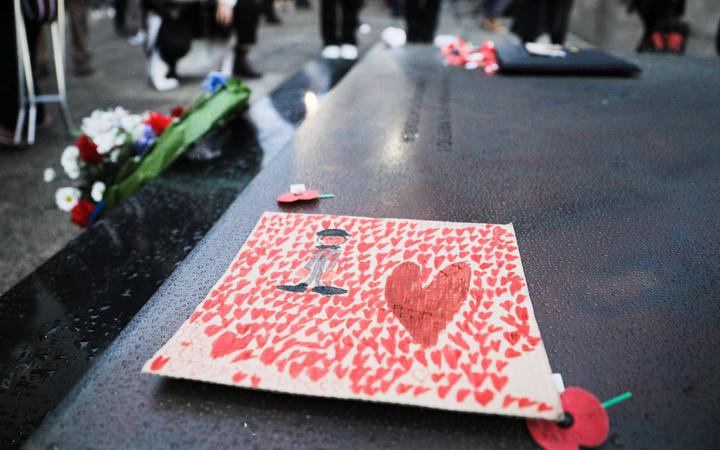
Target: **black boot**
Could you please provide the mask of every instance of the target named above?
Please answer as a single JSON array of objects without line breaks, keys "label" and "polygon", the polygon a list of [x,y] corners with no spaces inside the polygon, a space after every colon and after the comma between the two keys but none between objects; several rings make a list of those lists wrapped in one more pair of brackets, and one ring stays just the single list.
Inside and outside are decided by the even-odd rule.
[{"label": "black boot", "polygon": [[346,294],[348,291],[344,289],[331,286],[317,286],[312,289],[313,292],[323,295],[329,296]]},{"label": "black boot", "polygon": [[262,73],[254,69],[248,60],[246,52],[237,52],[233,67],[233,76],[249,79],[257,79],[262,77]]},{"label": "black boot", "polygon": [[308,284],[306,283],[299,283],[301,284],[293,285],[278,285],[277,289],[289,292],[300,293],[301,293],[307,290]]}]

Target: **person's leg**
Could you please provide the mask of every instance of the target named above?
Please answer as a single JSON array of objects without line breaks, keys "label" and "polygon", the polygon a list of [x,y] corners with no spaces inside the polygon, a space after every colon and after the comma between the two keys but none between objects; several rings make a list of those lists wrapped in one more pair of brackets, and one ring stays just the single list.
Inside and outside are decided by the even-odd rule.
[{"label": "person's leg", "polygon": [[542,32],[545,21],[546,0],[519,0],[514,3],[513,10],[513,20],[512,31],[520,38],[523,43],[535,41]]},{"label": "person's leg", "polygon": [[265,18],[266,23],[271,24],[281,24],[281,21],[277,15],[274,5],[274,0],[262,0],[262,12]]},{"label": "person's leg", "polygon": [[18,77],[17,57],[15,31],[13,2],[3,1],[0,4],[0,47],[0,83],[0,96],[3,100],[0,104],[0,142],[5,145],[12,145],[13,134],[19,106]]},{"label": "person's leg", "polygon": [[324,46],[337,45],[340,43],[337,35],[337,15],[336,4],[337,0],[320,0],[320,11],[321,33]]},{"label": "person's leg", "polygon": [[87,47],[88,35],[88,0],[67,0],[66,4],[69,17],[70,32],[72,45],[71,50],[71,57],[73,62],[75,74],[81,76],[88,75],[94,71],[90,64],[91,54]]},{"label": "person's leg", "polygon": [[508,0],[485,0],[483,3],[483,11],[486,18],[495,19],[500,17],[508,4]]},{"label": "person's leg", "polygon": [[233,67],[233,75],[248,78],[258,78],[262,76],[250,63],[247,56],[252,46],[256,41],[259,16],[259,8],[254,0],[238,0],[233,11],[233,27],[236,37],[235,57]]},{"label": "person's leg", "polygon": [[547,15],[548,25],[548,31],[552,43],[562,45],[564,44],[569,26],[570,13],[573,5],[573,0],[549,0]]},{"label": "person's leg", "polygon": [[[14,146],[13,140],[20,100],[18,73],[18,61],[15,31],[14,9],[13,2],[1,1],[0,7],[0,100],[0,144],[8,146]],[[40,28],[37,24],[26,22],[25,24],[31,63],[34,71],[36,65],[36,60],[35,56]],[[37,111],[37,119],[39,123],[43,121],[45,111],[44,105],[40,104]],[[35,82],[36,94],[39,94],[37,81]],[[25,123],[27,127],[27,117]]]},{"label": "person's leg", "polygon": [[425,0],[425,3],[423,11],[423,27],[421,30],[421,41],[426,42],[432,42],[434,37],[435,31],[437,27],[440,5],[440,0]]},{"label": "person's leg", "polygon": [[342,12],[342,32],[341,43],[355,45],[357,44],[356,35],[356,31],[358,27],[358,17],[360,6],[360,0],[341,0]]},{"label": "person's leg", "polygon": [[347,60],[353,60],[357,59],[358,55],[356,36],[356,31],[358,27],[358,17],[360,6],[360,0],[340,0],[340,4],[342,11],[341,38],[340,57]]},{"label": "person's leg", "polygon": [[485,0],[483,3],[483,10],[484,16],[481,22],[481,27],[494,32],[505,33],[509,30],[501,22],[500,18],[507,4],[507,0]]},{"label": "person's leg", "polygon": [[193,11],[187,12],[184,7],[171,10],[153,8],[148,19],[148,47],[149,53],[148,70],[151,82],[157,90],[162,91],[174,89],[179,86],[179,81],[176,77],[175,68],[177,61],[187,54],[191,46],[193,25],[192,21]]},{"label": "person's leg", "polygon": [[407,35],[407,42],[416,42],[419,40],[420,18],[421,10],[419,4],[421,0],[407,0],[405,6],[405,12]]},{"label": "person's leg", "polygon": [[126,24],[127,0],[114,0],[114,7],[115,11],[114,22],[115,31],[117,34],[124,35],[127,33]]}]

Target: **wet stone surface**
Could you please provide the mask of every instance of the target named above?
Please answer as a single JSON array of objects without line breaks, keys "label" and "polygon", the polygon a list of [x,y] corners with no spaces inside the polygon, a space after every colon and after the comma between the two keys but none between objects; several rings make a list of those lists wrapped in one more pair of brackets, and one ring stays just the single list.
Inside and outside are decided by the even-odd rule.
[{"label": "wet stone surface", "polygon": [[183,260],[264,164],[282,149],[305,117],[303,98],[308,91],[322,95],[336,84],[352,65],[344,62],[312,61],[269,95],[255,102],[246,115],[238,115],[211,133],[193,150],[164,173],[71,242],[62,250],[0,298],[0,441],[11,448],[20,445],[38,425],[47,412],[56,406],[103,350],[107,347]]},{"label": "wet stone surface", "polygon": [[[467,222],[514,223],[532,300],[552,368],[563,374],[566,386],[582,386],[604,400],[629,390],[635,397],[610,409],[611,433],[606,448],[714,448],[719,440],[720,397],[714,375],[719,370],[720,270],[718,266],[720,191],[720,128],[716,112],[720,99],[718,60],[686,58],[682,67],[669,58],[635,58],[645,71],[639,79],[519,77],[485,77],[482,73],[442,66],[434,49],[412,46],[393,51],[376,46],[327,98],[321,109],[304,123],[289,146],[242,191],[223,216],[28,442],[27,448],[69,447],[120,448],[423,448],[536,449],[522,420],[371,403],[304,397],[161,378],[139,373],[143,363],[178,329],[224,271],[264,210]],[[331,200],[280,208],[273,199],[298,180],[338,196]]]}]

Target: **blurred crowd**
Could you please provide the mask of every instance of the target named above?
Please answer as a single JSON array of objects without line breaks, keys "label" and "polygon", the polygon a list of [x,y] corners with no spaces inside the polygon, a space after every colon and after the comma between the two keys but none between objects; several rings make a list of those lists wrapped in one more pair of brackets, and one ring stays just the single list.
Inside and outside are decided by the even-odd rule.
[{"label": "blurred crowd", "polygon": [[[67,12],[70,70],[76,76],[85,76],[93,73],[92,51],[88,37],[88,24],[90,16],[103,14],[112,18],[116,34],[133,45],[144,46],[150,83],[156,90],[165,91],[178,87],[183,72],[190,71],[197,58],[187,56],[196,48],[203,47],[203,55],[218,55],[215,62],[227,74],[249,79],[261,77],[261,72],[251,62],[248,55],[256,41],[259,22],[276,26],[283,24],[276,10],[317,8],[323,47],[320,51],[322,58],[356,59],[358,55],[356,34],[359,26],[359,15],[365,0],[64,0]],[[19,94],[14,4],[20,4],[25,25],[33,78],[51,75],[52,48],[41,31],[57,14],[58,0],[7,0],[0,3],[0,57],[5,63],[0,70],[0,96],[5,100],[0,108],[0,143],[10,143],[18,114]],[[567,34],[573,0],[478,0],[474,9],[480,27],[495,33],[513,32],[524,42],[535,41],[540,35],[547,35],[552,43],[563,44]],[[684,13],[685,0],[624,0],[629,11],[639,13],[645,29],[637,51],[683,52],[689,28],[681,19]],[[437,26],[442,0],[385,0],[391,15],[405,18],[407,43],[432,42]],[[447,0],[454,4],[460,0]]]}]

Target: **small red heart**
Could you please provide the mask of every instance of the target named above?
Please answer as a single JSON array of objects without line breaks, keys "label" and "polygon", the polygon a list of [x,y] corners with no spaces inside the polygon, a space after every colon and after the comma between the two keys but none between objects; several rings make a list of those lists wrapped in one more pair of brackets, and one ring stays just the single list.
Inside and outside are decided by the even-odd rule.
[{"label": "small red heart", "polygon": [[508,377],[506,376],[501,376],[497,375],[494,373],[490,373],[491,380],[493,385],[497,391],[501,391],[504,387],[508,381]]},{"label": "small red heart", "polygon": [[488,389],[485,390],[481,392],[475,392],[474,394],[475,400],[480,404],[484,406],[491,402],[494,397],[494,393]]},{"label": "small red heart", "polygon": [[242,381],[243,379],[247,377],[247,374],[246,374],[242,372],[238,372],[234,374],[232,378],[233,382],[238,383]]},{"label": "small red heart", "polygon": [[170,360],[170,357],[164,357],[160,355],[151,363],[150,370],[153,371],[157,371],[163,368],[166,363]]},{"label": "small red heart", "polygon": [[456,394],[456,398],[458,402],[462,402],[470,393],[471,391],[468,389],[459,389]]}]

